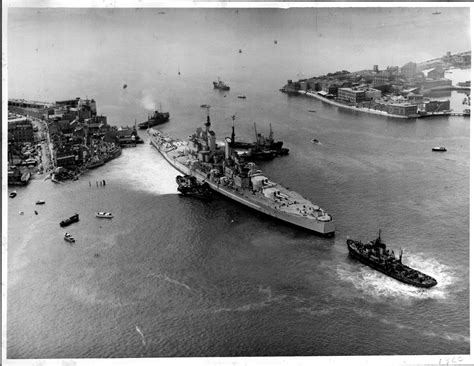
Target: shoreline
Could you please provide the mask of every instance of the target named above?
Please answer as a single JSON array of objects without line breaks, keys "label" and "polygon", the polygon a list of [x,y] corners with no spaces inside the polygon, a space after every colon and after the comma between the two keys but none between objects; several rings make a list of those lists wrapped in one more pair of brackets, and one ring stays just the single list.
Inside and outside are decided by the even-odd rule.
[{"label": "shoreline", "polygon": [[298,93],[315,98],[321,101],[337,107],[360,112],[384,116],[389,117],[405,119],[416,118],[418,117],[396,115],[387,113],[388,112],[364,108],[359,108],[352,106],[345,105],[323,97],[313,92],[306,92],[299,89]]}]

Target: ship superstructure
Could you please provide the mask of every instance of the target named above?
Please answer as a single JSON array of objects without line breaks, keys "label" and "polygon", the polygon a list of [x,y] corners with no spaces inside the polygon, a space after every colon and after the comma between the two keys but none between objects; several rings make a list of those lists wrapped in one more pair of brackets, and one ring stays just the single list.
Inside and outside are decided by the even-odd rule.
[{"label": "ship superstructure", "polygon": [[437,282],[434,278],[410,267],[402,263],[402,251],[400,254],[398,260],[395,256],[394,252],[387,249],[386,244],[382,242],[379,230],[379,236],[375,239],[366,244],[356,240],[347,239],[347,245],[349,252],[354,258],[387,275],[404,283],[419,287],[427,288],[435,286]]},{"label": "ship superstructure", "polygon": [[206,182],[211,189],[249,207],[273,217],[309,230],[325,235],[333,235],[335,231],[335,224],[333,218],[321,208],[299,194],[284,187],[277,183],[272,181],[261,172],[254,163],[244,161],[232,150],[230,137],[225,138],[225,147],[221,149],[216,142],[216,137],[214,131],[210,130],[210,120],[208,115],[204,130],[199,126],[195,133],[190,136],[188,141],[174,139],[155,129],[149,129],[151,143],[169,163],[182,173],[194,176],[200,182]]}]

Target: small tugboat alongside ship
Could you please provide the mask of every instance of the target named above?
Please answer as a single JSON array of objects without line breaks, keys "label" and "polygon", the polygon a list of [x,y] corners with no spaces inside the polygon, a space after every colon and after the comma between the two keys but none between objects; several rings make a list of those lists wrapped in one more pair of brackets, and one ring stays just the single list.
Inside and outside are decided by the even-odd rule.
[{"label": "small tugboat alongside ship", "polygon": [[147,121],[138,124],[138,128],[141,129],[146,129],[169,121],[170,116],[169,112],[163,112],[155,111],[153,115],[149,117]]},{"label": "small tugboat alongside ship", "polygon": [[391,252],[386,249],[386,244],[383,243],[379,232],[379,237],[367,244],[351,239],[347,239],[347,245],[350,255],[361,262],[397,280],[416,287],[429,288],[434,286],[438,283],[435,279],[417,270],[413,269],[402,263],[402,250],[398,259],[396,259],[393,250]]},{"label": "small tugboat alongside ship", "polygon": [[175,178],[178,185],[177,189],[183,196],[190,196],[205,200],[210,200],[212,197],[212,191],[209,187],[207,183],[199,183],[195,177],[191,175],[185,175],[183,176],[179,175]]},{"label": "small tugboat alongside ship", "polygon": [[189,137],[189,141],[174,139],[155,129],[149,129],[150,142],[167,161],[181,173],[194,176],[199,183],[206,182],[212,190],[221,194],[248,207],[283,221],[325,236],[332,236],[335,232],[335,224],[333,218],[320,207],[297,193],[288,189],[266,177],[252,162],[246,162],[237,155],[231,146],[231,138],[225,138],[225,147],[221,148],[216,143],[215,131],[210,130],[211,123],[208,115],[204,130],[199,127],[194,134]]}]

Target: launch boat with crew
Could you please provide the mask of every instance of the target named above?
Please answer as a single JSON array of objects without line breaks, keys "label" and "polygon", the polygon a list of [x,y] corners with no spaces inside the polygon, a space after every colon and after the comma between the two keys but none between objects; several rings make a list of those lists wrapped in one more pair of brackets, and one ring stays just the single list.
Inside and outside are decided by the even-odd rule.
[{"label": "launch boat with crew", "polygon": [[251,162],[246,162],[237,155],[231,146],[232,138],[226,137],[224,149],[217,145],[214,131],[210,130],[210,120],[208,115],[204,130],[200,126],[194,134],[189,137],[189,141],[174,139],[155,129],[149,129],[150,142],[169,163],[183,174],[195,176],[199,183],[206,182],[211,189],[231,199],[270,216],[323,235],[332,236],[335,231],[335,224],[333,218],[321,208],[299,194],[269,179]]},{"label": "launch boat with crew", "polygon": [[379,237],[367,244],[351,239],[347,239],[347,246],[350,254],[355,258],[365,264],[395,279],[408,284],[419,287],[427,288],[435,286],[437,282],[434,278],[419,271],[411,268],[404,264],[402,264],[402,257],[403,251],[401,251],[398,259],[396,259],[393,250],[391,251],[387,250],[386,244],[382,242],[379,230]]}]

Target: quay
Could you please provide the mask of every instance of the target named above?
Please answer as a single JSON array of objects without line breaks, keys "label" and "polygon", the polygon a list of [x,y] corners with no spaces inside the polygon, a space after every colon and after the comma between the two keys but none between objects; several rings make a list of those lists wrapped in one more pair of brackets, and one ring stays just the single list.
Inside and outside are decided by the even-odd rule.
[{"label": "quay", "polygon": [[390,114],[388,112],[372,109],[360,107],[351,106],[336,102],[336,101],[326,98],[320,95],[316,92],[299,90],[298,93],[312,97],[334,106],[350,110],[367,113],[386,116],[389,117],[400,118],[404,119],[413,118],[419,117],[419,115],[410,115],[410,116]]}]

